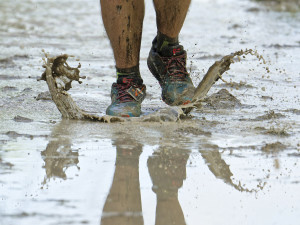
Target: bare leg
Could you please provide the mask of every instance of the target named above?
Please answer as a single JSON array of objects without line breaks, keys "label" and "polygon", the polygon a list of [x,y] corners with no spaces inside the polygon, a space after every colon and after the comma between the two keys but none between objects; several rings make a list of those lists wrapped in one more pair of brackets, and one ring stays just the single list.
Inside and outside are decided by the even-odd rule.
[{"label": "bare leg", "polygon": [[157,20],[157,27],[159,32],[171,38],[175,38],[178,36],[181,29],[183,25],[191,0],[153,0],[156,12]]},{"label": "bare leg", "polygon": [[111,43],[113,50],[117,68],[130,68],[139,65],[139,59],[141,40],[143,22],[144,14],[144,0],[100,0],[102,12],[102,17],[103,21],[106,31]]}]

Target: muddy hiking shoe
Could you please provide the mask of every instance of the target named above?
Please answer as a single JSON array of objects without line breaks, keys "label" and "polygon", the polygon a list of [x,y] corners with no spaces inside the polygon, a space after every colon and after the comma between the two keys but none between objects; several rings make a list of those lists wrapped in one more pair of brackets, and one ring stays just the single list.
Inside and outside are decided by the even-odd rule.
[{"label": "muddy hiking shoe", "polygon": [[146,86],[142,84],[142,79],[127,78],[118,79],[118,82],[112,84],[111,93],[111,100],[112,102],[106,110],[107,115],[123,117],[139,117],[141,113],[141,104],[146,96]]},{"label": "muddy hiking shoe", "polygon": [[162,98],[165,103],[172,106],[177,105],[182,105],[190,103],[194,94],[195,88],[193,84],[189,74],[186,68],[186,52],[181,45],[177,45],[169,46],[171,45],[163,46],[159,54],[157,48],[157,41],[155,37],[152,45],[147,62],[148,67],[151,72],[159,82],[162,89]]}]

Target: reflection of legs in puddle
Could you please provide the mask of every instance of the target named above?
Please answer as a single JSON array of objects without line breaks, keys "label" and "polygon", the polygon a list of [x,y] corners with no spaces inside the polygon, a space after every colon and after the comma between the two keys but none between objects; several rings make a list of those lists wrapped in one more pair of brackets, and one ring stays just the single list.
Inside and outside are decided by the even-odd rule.
[{"label": "reflection of legs in puddle", "polygon": [[79,163],[78,156],[78,151],[73,151],[71,147],[72,144],[70,138],[70,132],[68,128],[70,121],[68,120],[63,120],[52,129],[50,140],[45,150],[41,152],[42,157],[45,163],[44,167],[46,171],[46,176],[44,180],[43,184],[52,177],[56,177],[66,179],[67,177],[65,172],[68,167],[72,166],[76,166],[79,168],[77,165]]},{"label": "reflection of legs in puddle", "polygon": [[185,224],[185,220],[180,204],[178,200],[178,189],[183,185],[183,181],[186,177],[186,165],[189,155],[189,154],[186,150],[173,148],[161,148],[156,151],[153,154],[148,160],[148,167],[149,171],[153,184],[153,190],[156,194],[157,198],[156,217],[155,225],[166,225],[170,224],[177,225],[181,225]]},{"label": "reflection of legs in puddle", "polygon": [[123,138],[121,138],[114,142],[114,145],[116,145],[117,154],[115,171],[112,185],[104,206],[101,221],[101,225],[139,225],[143,224],[143,220],[142,211],[140,190],[139,177],[139,157],[142,151],[142,145],[122,134]]},{"label": "reflection of legs in puddle", "polygon": [[[101,4],[102,16],[104,25],[112,47],[116,64],[117,82],[112,85],[111,96],[112,104],[106,109],[106,114],[114,116],[139,117],[141,113],[141,104],[146,95],[146,88],[140,75],[139,67],[140,51],[144,13],[144,0],[129,0],[125,1],[119,0],[100,0]],[[159,81],[163,89],[163,99],[166,103],[171,105],[184,103],[187,99],[191,100],[191,96],[186,96],[194,92],[192,83],[186,68],[186,53],[178,41],[178,36],[184,22],[191,0],[154,0],[154,4],[156,12],[158,34],[155,39],[149,60],[152,73]]]}]

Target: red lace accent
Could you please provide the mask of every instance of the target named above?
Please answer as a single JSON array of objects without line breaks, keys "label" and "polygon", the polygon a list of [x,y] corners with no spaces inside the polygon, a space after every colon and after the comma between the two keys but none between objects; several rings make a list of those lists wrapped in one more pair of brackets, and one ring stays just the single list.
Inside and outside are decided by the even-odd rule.
[{"label": "red lace accent", "polygon": [[[118,92],[118,94],[117,98],[120,102],[120,103],[136,101],[128,92],[128,89],[132,87],[136,88],[140,88],[138,89],[143,90],[143,87],[140,87],[134,83],[130,82],[128,83],[124,83],[120,84],[116,83],[114,85],[116,88]],[[136,95],[141,94],[143,94],[139,92],[136,92]],[[129,80],[128,78],[127,80]]]},{"label": "red lace accent", "polygon": [[166,71],[168,71],[172,81],[184,81],[186,80],[186,76],[188,76],[188,73],[186,69],[186,58],[185,54],[181,54],[183,55],[167,57],[162,57],[162,59],[166,64]]}]

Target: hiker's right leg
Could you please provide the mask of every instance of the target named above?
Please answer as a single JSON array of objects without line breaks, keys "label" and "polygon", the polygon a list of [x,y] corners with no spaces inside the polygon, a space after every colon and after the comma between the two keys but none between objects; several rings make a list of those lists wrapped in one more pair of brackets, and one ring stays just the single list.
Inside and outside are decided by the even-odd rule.
[{"label": "hiker's right leg", "polygon": [[103,22],[114,53],[118,78],[117,82],[112,85],[111,98],[112,96],[112,104],[106,109],[106,114],[114,116],[126,116],[124,117],[139,116],[141,113],[141,103],[145,97],[146,93],[146,88],[140,76],[139,69],[139,59],[144,13],[144,0],[100,0],[101,4]]}]

